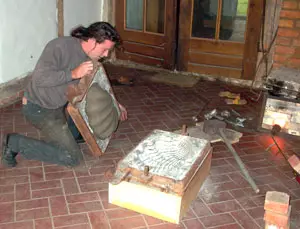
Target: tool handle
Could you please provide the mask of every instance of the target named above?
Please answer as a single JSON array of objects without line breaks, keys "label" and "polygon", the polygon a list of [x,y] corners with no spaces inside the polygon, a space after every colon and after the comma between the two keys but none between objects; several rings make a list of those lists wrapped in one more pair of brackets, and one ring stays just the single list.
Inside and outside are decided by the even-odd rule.
[{"label": "tool handle", "polygon": [[259,189],[252,178],[249,174],[247,169],[246,168],[244,164],[238,155],[235,150],[229,142],[226,136],[223,131],[223,129],[219,129],[220,134],[228,148],[233,155],[236,161],[240,168],[246,179],[249,183],[255,192],[255,193],[259,193],[260,190]]}]

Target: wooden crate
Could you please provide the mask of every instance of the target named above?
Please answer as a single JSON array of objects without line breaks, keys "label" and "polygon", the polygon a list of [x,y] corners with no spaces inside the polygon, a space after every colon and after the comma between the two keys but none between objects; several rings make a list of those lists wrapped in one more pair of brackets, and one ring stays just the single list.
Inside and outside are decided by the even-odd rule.
[{"label": "wooden crate", "polygon": [[[192,201],[196,198],[201,186],[205,180],[209,173],[211,164],[212,150],[209,142],[203,139],[198,139],[173,133],[155,130],[147,137],[132,151],[122,160],[119,163],[113,178],[109,184],[109,203],[163,220],[169,222],[178,224],[187,212]],[[165,175],[156,168],[154,164],[160,164],[155,161],[151,164],[150,159],[146,159],[147,163],[143,164],[140,162],[147,157],[138,155],[144,148],[147,152],[147,146],[152,147],[159,146],[159,143],[146,141],[154,135],[165,134],[180,139],[181,137],[193,142],[201,141],[205,143],[198,147],[199,151],[193,152],[193,159],[183,154],[178,159],[186,162],[186,170],[182,172],[182,176],[175,178],[172,174],[174,167],[169,166],[170,171],[165,170]],[[158,149],[156,155],[150,153],[149,158],[155,158],[163,164],[172,160],[172,157],[177,157],[170,151],[170,155],[159,158],[159,155],[163,154],[168,155],[166,151],[161,151]],[[140,157],[141,161],[135,163],[131,161],[135,159]],[[174,159],[174,166],[177,162]],[[197,146],[192,149],[197,150]],[[168,148],[166,142],[166,149]]]}]

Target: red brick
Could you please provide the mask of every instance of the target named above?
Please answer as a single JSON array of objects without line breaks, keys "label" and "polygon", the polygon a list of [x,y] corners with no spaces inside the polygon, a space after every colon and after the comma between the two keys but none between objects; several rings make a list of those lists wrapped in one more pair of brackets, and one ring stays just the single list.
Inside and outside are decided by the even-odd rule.
[{"label": "red brick", "polygon": [[293,28],[294,26],[294,21],[293,20],[289,20],[282,19],[279,21],[279,25],[280,27]]},{"label": "red brick", "polygon": [[143,216],[138,216],[134,217],[122,219],[110,220],[111,228],[118,229],[125,229],[138,228],[142,228],[146,227],[144,220],[142,217]]},{"label": "red brick", "polygon": [[0,203],[0,223],[3,223],[10,222],[14,221],[14,203]]},{"label": "red brick", "polygon": [[294,1],[284,1],[283,4],[283,9],[297,9],[298,7],[298,3]]},{"label": "red brick", "polygon": [[56,188],[60,188],[61,186],[61,182],[58,180],[54,180],[50,181],[45,181],[32,183],[31,186],[32,190],[39,190],[43,189]]},{"label": "red brick", "polygon": [[92,192],[94,193],[90,193],[78,194],[66,196],[66,199],[68,203],[73,203],[86,202],[91,201],[100,200],[100,199],[97,192]]},{"label": "red brick", "polygon": [[10,193],[14,192],[14,185],[9,185],[5,186],[0,186],[0,193]]},{"label": "red brick", "polygon": [[16,213],[16,220],[19,221],[33,219],[43,218],[50,217],[49,208],[49,207],[45,208],[39,208],[30,210],[18,211]]},{"label": "red brick", "polygon": [[2,229],[34,229],[34,226],[32,221],[27,221],[25,222],[17,222],[13,223],[1,224],[0,227]]},{"label": "red brick", "polygon": [[[300,173],[300,159],[295,155],[291,155],[293,156],[289,157],[288,161],[289,163],[297,173]],[[300,59],[299,62],[300,64]]]},{"label": "red brick", "polygon": [[57,227],[71,226],[72,225],[83,224],[88,223],[88,218],[86,214],[72,214],[74,215],[63,216],[55,217],[53,218],[54,226]]},{"label": "red brick", "polygon": [[62,171],[62,172],[46,173],[45,178],[46,176],[46,180],[52,180],[65,178],[69,178],[74,177],[73,171]]},{"label": "red brick", "polygon": [[21,210],[37,208],[46,207],[50,206],[48,204],[48,199],[38,199],[36,200],[20,201],[16,202],[16,210]]},{"label": "red brick", "polygon": [[281,18],[285,18],[296,19],[300,19],[300,11],[295,11],[285,10],[281,10],[280,15]]},{"label": "red brick", "polygon": [[291,209],[291,207],[289,207],[289,213],[286,215],[278,214],[271,211],[265,211],[264,218],[265,222],[277,225],[278,226],[285,226],[289,224],[289,220]]},{"label": "red brick", "polygon": [[58,197],[50,197],[50,204],[52,215],[53,216],[65,215],[68,214],[68,211],[66,203],[65,198],[64,196],[60,196]]},{"label": "red brick", "polygon": [[288,66],[292,67],[293,68],[300,68],[300,59],[295,58],[291,58],[288,62]]},{"label": "red brick", "polygon": [[12,177],[23,176],[28,175],[28,168],[19,168],[21,169],[16,168],[14,169],[8,169],[0,170],[0,177]]},{"label": "red brick", "polygon": [[104,190],[108,190],[108,183],[106,182],[102,182],[104,183],[92,183],[81,185],[80,186],[81,191],[84,192],[100,191]]},{"label": "red brick", "polygon": [[288,194],[282,192],[272,191],[268,191],[266,194],[264,206],[264,209],[267,211],[275,212],[276,213],[287,214],[289,209],[289,204],[290,198]]},{"label": "red brick", "polygon": [[31,182],[35,182],[44,181],[44,172],[42,167],[39,167],[35,168],[29,168],[30,180]]},{"label": "red brick", "polygon": [[[78,180],[79,185],[90,183],[93,183],[104,182],[108,179],[103,175],[105,174],[100,174],[102,175],[94,175],[86,177],[79,177]],[[104,169],[102,166],[102,172],[100,173],[104,173],[104,171],[105,171],[110,167],[105,167]],[[96,169],[101,169],[101,167],[95,167],[97,168],[93,168]],[[91,171],[92,169],[91,173],[94,173],[94,171],[92,168]]]},{"label": "red brick", "polygon": [[36,219],[35,222],[35,229],[50,229],[54,228],[52,226],[52,222],[51,218],[46,218],[44,219]]},{"label": "red brick", "polygon": [[14,200],[14,193],[6,193],[4,194],[0,194],[0,203],[9,202],[15,201]]},{"label": "red brick", "polygon": [[88,213],[89,218],[92,226],[92,228],[97,229],[95,228],[108,229],[110,228],[108,219],[103,211],[98,211],[96,212],[92,212]]},{"label": "red brick", "polygon": [[73,178],[69,178],[71,179],[64,179],[62,180],[64,189],[66,195],[69,194],[74,194],[79,193],[79,186],[77,184],[76,180]]},{"label": "red brick", "polygon": [[[62,228],[58,228],[61,229],[91,229],[90,225],[87,223],[83,224],[80,224],[76,225],[66,226]],[[98,228],[94,228],[92,229],[96,229]]]},{"label": "red brick", "polygon": [[286,37],[290,37],[294,38],[299,36],[299,31],[297,30],[283,28],[279,28],[278,32],[278,36]]},{"label": "red brick", "polygon": [[300,40],[298,39],[294,39],[292,43],[293,46],[300,46]]},{"label": "red brick", "polygon": [[17,184],[16,187],[16,200],[27,200],[31,198],[30,195],[30,185],[28,184]]},{"label": "red brick", "polygon": [[32,191],[32,198],[40,198],[44,197],[59,196],[63,195],[62,188],[52,188],[54,189],[50,189],[40,190]]},{"label": "red brick", "polygon": [[291,38],[282,37],[278,37],[276,41],[276,44],[289,46],[291,44],[292,40]]},{"label": "red brick", "polygon": [[287,59],[288,61],[288,56],[284,55],[275,54],[274,56],[274,60],[275,62],[284,63]]},{"label": "red brick", "polygon": [[102,206],[100,201],[93,201],[91,202],[87,202],[79,203],[69,204],[68,206],[71,214],[72,213],[88,212],[102,210]]},{"label": "red brick", "polygon": [[277,45],[275,49],[275,52],[279,54],[293,54],[295,52],[295,48],[290,47],[282,46]]}]

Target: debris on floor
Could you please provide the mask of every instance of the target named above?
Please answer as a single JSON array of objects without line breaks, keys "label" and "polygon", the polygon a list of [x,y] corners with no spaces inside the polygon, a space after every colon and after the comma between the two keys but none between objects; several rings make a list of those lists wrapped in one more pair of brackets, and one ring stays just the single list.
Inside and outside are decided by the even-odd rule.
[{"label": "debris on floor", "polygon": [[[204,122],[199,122],[193,127],[188,127],[186,130],[187,135],[193,137],[203,139],[205,139],[213,143],[217,142],[222,141],[222,138],[218,135],[217,134],[211,135],[208,134],[203,131],[203,126]],[[227,138],[231,144],[233,144],[239,142],[239,140],[243,135],[243,134],[237,131],[230,129],[226,128],[225,131],[224,131]],[[180,130],[175,130],[174,133],[182,134],[182,129],[178,129]]]},{"label": "debris on floor", "polygon": [[230,104],[237,105],[243,105],[247,104],[247,101],[245,99],[241,99],[241,97],[239,93],[233,93],[229,91],[223,91],[219,93],[220,98],[221,97],[225,97],[228,99],[225,99],[226,104],[232,105]]}]

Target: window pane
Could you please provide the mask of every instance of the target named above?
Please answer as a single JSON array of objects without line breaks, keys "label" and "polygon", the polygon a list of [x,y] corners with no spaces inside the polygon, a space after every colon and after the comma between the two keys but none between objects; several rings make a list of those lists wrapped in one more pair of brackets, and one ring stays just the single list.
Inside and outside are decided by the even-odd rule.
[{"label": "window pane", "polygon": [[243,42],[245,33],[247,18],[248,0],[223,0],[222,9],[221,23],[220,32],[220,38],[221,40],[225,40],[238,41]]},{"label": "window pane", "polygon": [[130,29],[139,30],[143,30],[143,15],[144,1],[142,0],[127,0],[126,3],[126,28]]},{"label": "window pane", "polygon": [[165,5],[165,0],[147,0],[146,6],[146,31],[157,33],[164,33],[164,25]]},{"label": "window pane", "polygon": [[194,0],[193,16],[192,29],[192,37],[210,38],[215,39],[216,23],[218,8],[218,0]]}]

